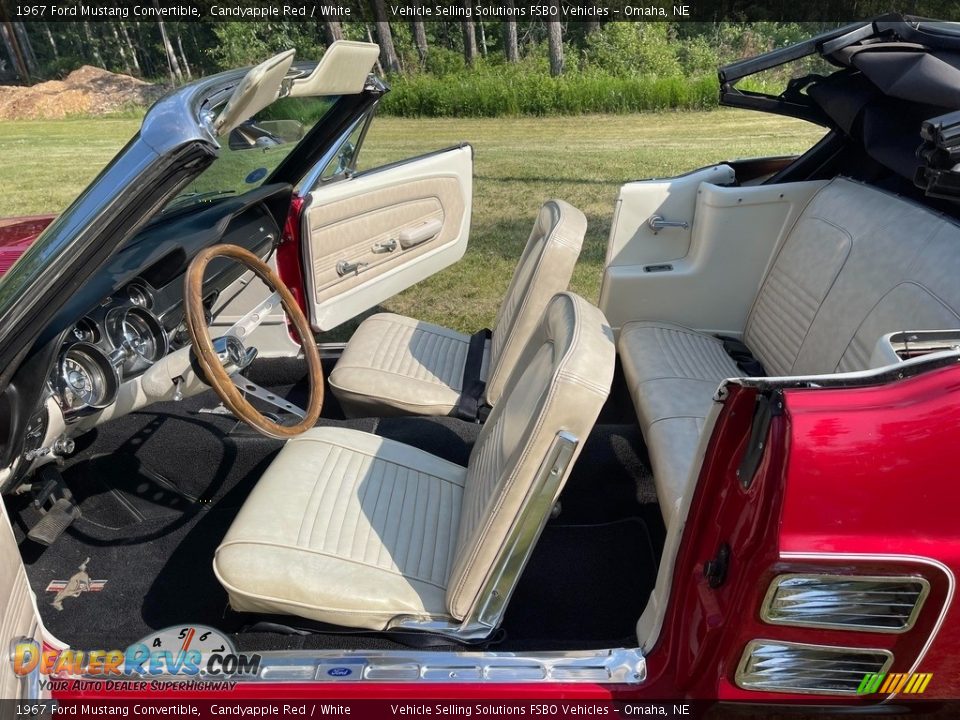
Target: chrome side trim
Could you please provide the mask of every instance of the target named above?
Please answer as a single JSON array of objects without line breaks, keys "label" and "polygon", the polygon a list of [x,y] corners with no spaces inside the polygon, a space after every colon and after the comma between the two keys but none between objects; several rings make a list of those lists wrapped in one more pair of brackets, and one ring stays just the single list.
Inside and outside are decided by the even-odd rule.
[{"label": "chrome side trim", "polygon": [[869,370],[817,375],[728,378],[723,381],[718,393],[728,384],[733,384],[765,390],[782,388],[786,389],[863,387],[883,384],[912,377],[923,373],[960,363],[960,352],[953,350],[945,350],[911,358],[889,365]]},{"label": "chrome side trim", "polygon": [[388,625],[388,630],[419,630],[463,641],[483,640],[489,637],[501,624],[509,599],[547,521],[561,484],[568,474],[579,440],[567,431],[559,431],[555,437],[539,469],[530,490],[529,499],[514,522],[505,544],[466,616],[460,622],[404,616],[395,617]]},{"label": "chrome side trim", "polygon": [[[779,575],[772,580],[765,596],[761,611],[763,621],[772,625],[834,629],[849,631],[899,634],[907,632],[912,628],[930,591],[930,584],[924,577],[907,575],[869,575],[814,573],[789,573]],[[916,584],[916,595],[909,612],[895,613],[890,618],[903,618],[899,626],[884,626],[856,620],[857,616],[871,617],[870,608],[882,609],[887,605],[881,595],[893,593],[909,595],[910,589],[884,590],[882,586]],[[813,620],[818,616],[848,616],[850,620]],[[857,605],[867,607],[867,611],[856,611]],[[797,583],[797,587],[789,588],[790,583]],[[778,599],[783,605],[777,608]],[[890,598],[895,605],[896,599]]]},{"label": "chrome side trim", "polygon": [[[891,562],[916,563],[935,568],[943,573],[949,582],[946,596],[938,618],[926,642],[919,652],[915,661],[908,672],[917,672],[922,662],[942,627],[953,600],[956,588],[956,578],[951,569],[942,562],[929,557],[912,555],[856,553],[801,552],[780,552],[780,558],[786,560],[799,560],[857,562]],[[887,700],[894,699],[895,693],[888,696]]]},{"label": "chrome side trim", "polygon": [[[735,674],[735,682],[740,688],[753,691],[774,692],[855,697],[864,676],[870,673],[885,673],[893,663],[894,655],[887,649],[820,645],[763,639],[749,641],[745,648]],[[849,683],[850,690],[813,686],[819,673],[821,682]],[[851,667],[831,667],[829,663],[846,664]],[[804,670],[804,662],[811,664],[809,670]],[[777,671],[782,671],[778,680]],[[863,660],[855,660],[858,656]]]}]

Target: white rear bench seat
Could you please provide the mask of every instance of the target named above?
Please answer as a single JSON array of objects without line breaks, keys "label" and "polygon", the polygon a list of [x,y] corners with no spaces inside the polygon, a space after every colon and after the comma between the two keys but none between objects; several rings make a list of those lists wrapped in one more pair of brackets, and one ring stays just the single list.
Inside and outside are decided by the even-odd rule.
[{"label": "white rear bench seat", "polygon": [[[824,374],[867,369],[876,344],[887,332],[960,328],[960,228],[953,221],[909,201],[849,180],[835,179],[817,193],[787,235],[758,292],[743,329],[743,341],[771,376]],[[680,520],[681,501],[696,483],[693,462],[713,396],[722,380],[744,374],[724,350],[722,342],[713,336],[667,322],[644,320],[623,325],[618,346],[624,372],[648,449],[661,508],[667,527]]]}]

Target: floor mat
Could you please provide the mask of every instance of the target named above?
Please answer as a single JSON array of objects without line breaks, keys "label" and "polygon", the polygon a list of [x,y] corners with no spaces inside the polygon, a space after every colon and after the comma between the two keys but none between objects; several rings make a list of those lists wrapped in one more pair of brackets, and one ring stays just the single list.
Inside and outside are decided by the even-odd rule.
[{"label": "floor mat", "polygon": [[555,649],[616,647],[636,642],[635,627],[654,585],[657,569],[657,561],[645,522],[638,518],[629,518],[598,525],[547,524],[510,602],[505,618],[506,642],[511,649]]}]

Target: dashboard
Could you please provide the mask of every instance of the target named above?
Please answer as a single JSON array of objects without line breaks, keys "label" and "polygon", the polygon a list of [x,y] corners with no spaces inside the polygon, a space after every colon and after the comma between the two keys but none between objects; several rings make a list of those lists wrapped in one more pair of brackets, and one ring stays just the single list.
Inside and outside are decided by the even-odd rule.
[{"label": "dashboard", "polygon": [[[74,292],[38,341],[31,362],[24,362],[11,384],[16,391],[6,395],[20,401],[3,409],[0,432],[8,441],[0,443],[4,466],[18,456],[24,459],[15,475],[22,477],[29,469],[60,454],[69,454],[73,438],[91,429],[101,420],[142,407],[144,403],[169,398],[180,389],[164,364],[185,363],[195,392],[207,387],[189,369],[189,337],[184,318],[184,275],[192,257],[202,249],[221,242],[238,245],[265,259],[277,244],[292,190],[288,184],[268,186],[152,222],[115,253],[97,273]],[[229,302],[231,290],[246,271],[241,264],[219,257],[207,265],[202,294],[208,325],[216,309]],[[3,488],[10,488],[12,477],[2,482]],[[164,382],[162,392],[156,384],[161,376]]]}]

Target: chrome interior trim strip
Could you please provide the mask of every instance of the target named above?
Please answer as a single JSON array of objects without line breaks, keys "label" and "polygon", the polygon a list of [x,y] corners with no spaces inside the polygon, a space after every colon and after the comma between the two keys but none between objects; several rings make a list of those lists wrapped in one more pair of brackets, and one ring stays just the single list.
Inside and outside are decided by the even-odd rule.
[{"label": "chrome interior trim strip", "polygon": [[[246,683],[325,682],[361,682],[498,683],[509,682],[532,683],[573,683],[637,685],[646,680],[646,663],[639,648],[619,648],[591,651],[529,653],[525,654],[502,652],[450,652],[431,650],[414,650],[371,652],[335,650],[305,651],[262,651],[259,672],[252,676],[212,676],[202,671],[198,676],[174,675],[149,676],[148,680],[161,682],[232,681]],[[103,675],[80,675],[78,679],[104,680]],[[255,653],[245,652],[248,657]]]}]

